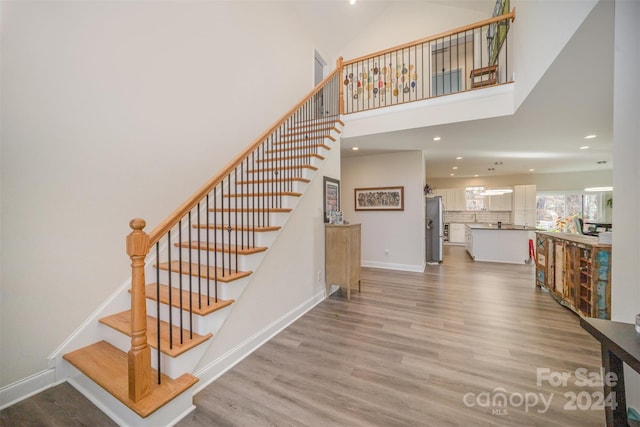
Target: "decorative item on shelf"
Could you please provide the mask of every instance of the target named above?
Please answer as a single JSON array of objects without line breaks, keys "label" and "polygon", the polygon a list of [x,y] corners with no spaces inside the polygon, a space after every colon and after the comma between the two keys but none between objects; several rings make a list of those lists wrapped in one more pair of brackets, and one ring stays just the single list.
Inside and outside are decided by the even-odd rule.
[{"label": "decorative item on shelf", "polygon": [[429,184],[425,184],[424,189],[424,194],[427,195],[432,194],[433,191],[432,190],[431,186]]}]

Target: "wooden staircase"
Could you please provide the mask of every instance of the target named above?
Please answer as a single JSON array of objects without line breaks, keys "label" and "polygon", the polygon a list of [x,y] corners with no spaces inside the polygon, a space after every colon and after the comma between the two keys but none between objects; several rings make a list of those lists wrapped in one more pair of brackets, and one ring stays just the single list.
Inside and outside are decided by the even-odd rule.
[{"label": "wooden staircase", "polygon": [[[193,408],[190,391],[198,380],[193,373],[204,352],[263,258],[317,170],[339,135],[343,124],[337,115],[287,125],[286,131],[279,130],[277,139],[234,178],[221,184],[224,190],[214,187],[206,195],[206,207],[200,202],[188,211],[188,223],[181,221],[170,227],[168,241],[161,245],[156,238],[143,232],[144,220],[132,220],[133,231],[128,238],[128,252],[132,259],[132,309],[114,313],[99,319],[102,340],[65,354],[62,358],[70,364],[72,384],[87,394],[118,422],[129,425],[156,425],[163,420],[178,419]],[[140,391],[141,398],[135,399],[132,382],[142,374],[132,372],[134,365],[133,359],[148,359],[151,369],[140,378],[150,383],[149,389]],[[135,310],[136,298],[143,298],[144,318]],[[148,278],[138,292],[135,283],[141,275]],[[190,222],[197,213],[198,221]],[[179,241],[171,237],[179,234]]]}]

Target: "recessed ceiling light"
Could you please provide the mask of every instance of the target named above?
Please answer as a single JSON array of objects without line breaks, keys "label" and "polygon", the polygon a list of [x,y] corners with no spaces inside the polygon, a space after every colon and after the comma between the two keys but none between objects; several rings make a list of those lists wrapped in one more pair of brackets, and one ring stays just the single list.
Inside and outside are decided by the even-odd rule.
[{"label": "recessed ceiling light", "polygon": [[455,174],[453,173],[451,173],[450,176],[455,176]]},{"label": "recessed ceiling light", "polygon": [[479,175],[477,174],[475,174],[474,177],[479,177]]},{"label": "recessed ceiling light", "polygon": [[437,136],[433,138],[433,141],[440,141],[441,139],[441,137]]},{"label": "recessed ceiling light", "polygon": [[350,0],[350,4],[353,5],[356,3],[356,0]]},{"label": "recessed ceiling light", "polygon": [[352,150],[354,151],[356,151],[360,148],[356,147],[353,147]]},{"label": "recessed ceiling light", "polygon": [[454,170],[457,170],[458,168],[459,167],[455,166],[451,168]]},{"label": "recessed ceiling light", "polygon": [[597,137],[597,135],[593,134],[591,134],[586,136],[585,135],[584,139],[592,139]]},{"label": "recessed ceiling light", "polygon": [[578,148],[580,148],[580,150],[590,149],[589,148],[591,147],[589,146],[582,146]]},{"label": "recessed ceiling light", "polygon": [[455,158],[457,159],[455,160],[462,160],[463,158],[459,156]]},{"label": "recessed ceiling light", "polygon": [[532,168],[531,168],[530,167],[529,172],[532,172],[536,170]]}]

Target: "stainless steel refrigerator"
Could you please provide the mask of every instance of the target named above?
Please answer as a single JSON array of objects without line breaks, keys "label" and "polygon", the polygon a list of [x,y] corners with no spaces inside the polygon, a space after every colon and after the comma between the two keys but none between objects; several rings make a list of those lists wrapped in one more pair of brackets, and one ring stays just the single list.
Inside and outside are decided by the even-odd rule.
[{"label": "stainless steel refrigerator", "polygon": [[443,245],[444,235],[443,212],[443,205],[441,196],[440,196],[426,198],[426,262],[431,263],[438,263],[443,261]]}]

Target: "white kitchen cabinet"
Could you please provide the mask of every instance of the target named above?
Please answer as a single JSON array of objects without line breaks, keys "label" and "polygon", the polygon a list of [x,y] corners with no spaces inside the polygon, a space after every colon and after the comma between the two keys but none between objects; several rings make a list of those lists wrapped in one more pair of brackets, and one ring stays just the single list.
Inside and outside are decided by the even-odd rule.
[{"label": "white kitchen cabinet", "polygon": [[504,193],[506,194],[494,195],[488,197],[488,209],[492,211],[511,211],[513,202],[512,201],[512,193]]},{"label": "white kitchen cabinet", "polygon": [[466,210],[466,194],[464,189],[434,189],[432,192],[434,196],[441,196],[445,211],[462,211]]},{"label": "white kitchen cabinet", "polygon": [[461,223],[449,223],[449,242],[456,244],[465,244],[465,224]]},{"label": "white kitchen cabinet", "polygon": [[466,211],[466,193],[464,189],[446,189],[447,195],[447,204],[446,211]]},{"label": "white kitchen cabinet", "polygon": [[536,185],[515,185],[513,193],[512,220],[512,224],[535,227],[537,217],[536,210]]}]

